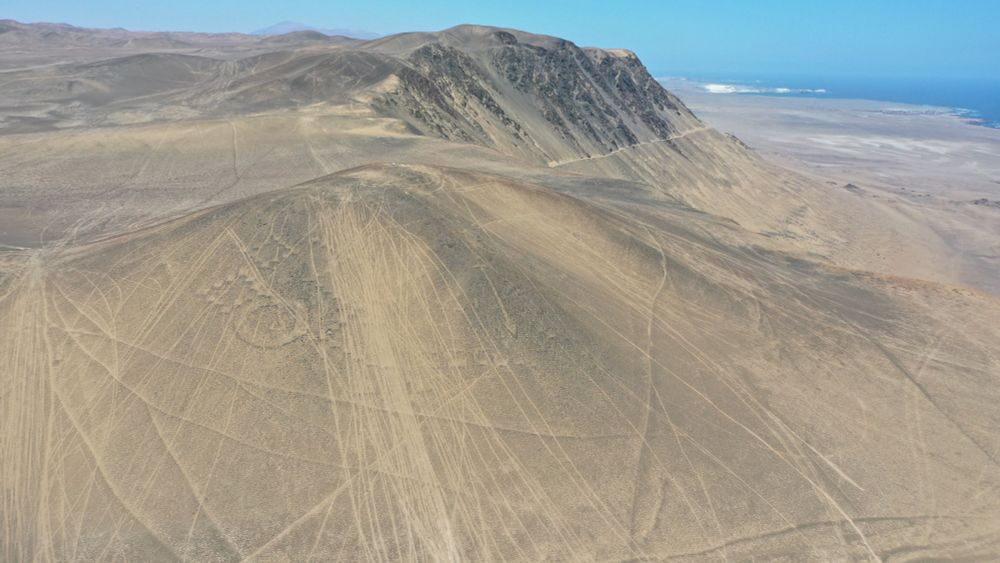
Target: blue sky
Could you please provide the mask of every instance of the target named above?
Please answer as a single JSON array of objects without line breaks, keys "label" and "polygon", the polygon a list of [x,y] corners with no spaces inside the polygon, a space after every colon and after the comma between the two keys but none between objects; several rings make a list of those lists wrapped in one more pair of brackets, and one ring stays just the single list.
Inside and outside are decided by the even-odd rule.
[{"label": "blue sky", "polygon": [[827,75],[881,76],[1000,77],[1000,0],[779,0],[547,1],[505,0],[501,2],[430,0],[411,2],[376,0],[341,0],[268,2],[251,0],[172,0],[147,3],[123,0],[0,0],[0,16],[25,21],[56,21],[91,27],[122,27],[139,30],[248,31],[288,19],[322,27],[363,29],[384,34],[412,30],[437,30],[461,23],[482,23],[562,36],[582,45],[629,48],[637,52],[654,74]]}]

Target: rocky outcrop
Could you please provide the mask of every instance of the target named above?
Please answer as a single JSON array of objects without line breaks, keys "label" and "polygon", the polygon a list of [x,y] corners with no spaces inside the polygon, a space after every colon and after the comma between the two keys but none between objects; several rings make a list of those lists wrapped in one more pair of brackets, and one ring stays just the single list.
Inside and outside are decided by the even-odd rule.
[{"label": "rocky outcrop", "polygon": [[[379,98],[377,108],[405,120],[417,130],[451,139],[477,143],[507,151],[530,152],[544,159],[572,156],[588,157],[607,153],[654,139],[667,140],[684,130],[698,126],[697,120],[683,104],[655,81],[633,52],[581,48],[566,40],[523,41],[508,31],[477,28],[472,32],[465,30],[423,44],[408,54],[406,69],[400,73],[400,87]],[[461,36],[463,44],[456,47],[455,34]]]},{"label": "rocky outcrop", "polygon": [[501,106],[486,74],[470,56],[453,47],[448,47],[435,43],[418,48],[408,60],[409,64],[396,74],[400,80],[398,88],[375,101],[375,105],[381,110],[404,117],[417,130],[452,140],[491,145],[493,140],[484,125],[490,124],[505,131],[514,139],[524,139],[525,131]]}]

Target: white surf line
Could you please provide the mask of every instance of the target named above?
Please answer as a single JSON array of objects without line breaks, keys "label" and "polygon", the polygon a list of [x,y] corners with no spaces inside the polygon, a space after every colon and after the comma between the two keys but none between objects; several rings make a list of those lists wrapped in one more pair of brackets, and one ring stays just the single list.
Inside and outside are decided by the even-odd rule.
[{"label": "white surf line", "polygon": [[704,126],[685,131],[668,137],[664,139],[657,139],[639,142],[634,144],[617,148],[607,153],[585,157],[575,158],[549,162],[548,167],[556,167],[575,162],[605,158],[625,150],[645,145],[669,142],[678,139],[688,136],[690,134],[701,132],[711,128]]}]

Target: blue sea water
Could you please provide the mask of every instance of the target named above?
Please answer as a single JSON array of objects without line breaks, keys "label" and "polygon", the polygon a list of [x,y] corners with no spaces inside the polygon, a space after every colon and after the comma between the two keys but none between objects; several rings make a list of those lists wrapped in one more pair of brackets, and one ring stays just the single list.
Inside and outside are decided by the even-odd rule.
[{"label": "blue sea water", "polygon": [[706,76],[687,76],[692,80],[715,86],[717,91],[725,91],[740,94],[833,98],[863,99],[949,108],[955,114],[981,125],[1000,128],[1000,78],[924,78],[813,76],[757,76],[710,75]]}]

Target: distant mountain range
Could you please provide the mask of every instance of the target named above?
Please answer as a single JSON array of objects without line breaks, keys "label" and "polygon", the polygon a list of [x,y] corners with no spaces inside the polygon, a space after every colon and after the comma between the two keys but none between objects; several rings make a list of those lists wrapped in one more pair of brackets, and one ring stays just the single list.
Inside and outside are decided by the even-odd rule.
[{"label": "distant mountain range", "polygon": [[291,21],[285,21],[250,32],[254,35],[272,36],[302,31],[313,31],[332,36],[343,36],[360,39],[374,39],[380,37],[380,35],[372,32],[361,30],[337,28],[321,28]]}]

